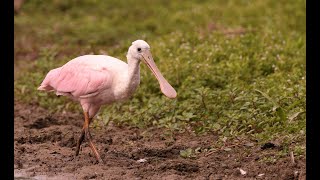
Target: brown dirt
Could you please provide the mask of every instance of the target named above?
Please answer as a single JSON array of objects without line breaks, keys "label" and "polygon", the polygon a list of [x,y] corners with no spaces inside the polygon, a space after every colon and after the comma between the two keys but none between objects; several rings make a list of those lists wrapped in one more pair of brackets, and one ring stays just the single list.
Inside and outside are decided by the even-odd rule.
[{"label": "brown dirt", "polygon": [[[14,133],[14,170],[16,179],[154,179],[201,179],[205,180],[222,179],[305,179],[305,157],[296,157],[293,164],[289,155],[279,159],[275,162],[266,162],[261,159],[276,155],[279,150],[272,146],[267,145],[262,148],[255,143],[250,142],[251,145],[240,144],[224,150],[206,151],[217,142],[218,136],[211,134],[197,136],[187,133],[178,133],[166,137],[160,129],[142,129],[126,127],[120,127],[110,124],[109,126],[95,129],[91,128],[91,132],[95,144],[103,159],[106,164],[97,164],[95,159],[86,141],[82,146],[79,156],[74,158],[76,140],[80,133],[83,121],[81,113],[48,114],[46,110],[34,105],[15,102],[14,121],[15,128]],[[184,158],[180,156],[180,151],[189,148],[201,148],[192,158]],[[241,174],[239,168],[247,172],[245,176]],[[138,162],[143,158],[147,162]]]}]

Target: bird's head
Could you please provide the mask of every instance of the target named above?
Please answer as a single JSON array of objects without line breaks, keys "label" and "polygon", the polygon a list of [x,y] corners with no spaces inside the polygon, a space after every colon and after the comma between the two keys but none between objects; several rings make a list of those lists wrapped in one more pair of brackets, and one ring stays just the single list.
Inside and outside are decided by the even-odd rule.
[{"label": "bird's head", "polygon": [[137,40],[131,43],[133,44],[129,47],[129,48],[127,56],[136,60],[140,61],[140,60],[144,62],[150,69],[153,73],[157,79],[160,85],[161,90],[163,94],[170,98],[174,98],[178,95],[177,94],[175,90],[167,81],[162,75],[156,65],[154,61],[151,53],[149,44],[146,42],[142,40]]},{"label": "bird's head", "polygon": [[143,60],[142,57],[142,53],[146,53],[144,52],[149,51],[150,53],[150,47],[148,43],[142,40],[137,40],[131,43],[133,44],[129,47],[128,54],[128,55],[137,60]]}]

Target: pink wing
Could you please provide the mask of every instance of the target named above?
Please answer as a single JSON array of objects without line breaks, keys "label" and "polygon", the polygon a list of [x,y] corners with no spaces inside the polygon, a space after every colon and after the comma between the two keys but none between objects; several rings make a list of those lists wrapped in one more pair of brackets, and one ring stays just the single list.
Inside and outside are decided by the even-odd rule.
[{"label": "pink wing", "polygon": [[104,67],[98,66],[93,64],[88,61],[78,61],[71,61],[63,66],[59,68],[54,69],[49,72],[44,80],[38,90],[55,91],[57,95],[71,95],[76,98],[80,97],[82,98],[94,96],[103,90],[111,87],[112,83],[112,76],[110,72]]}]

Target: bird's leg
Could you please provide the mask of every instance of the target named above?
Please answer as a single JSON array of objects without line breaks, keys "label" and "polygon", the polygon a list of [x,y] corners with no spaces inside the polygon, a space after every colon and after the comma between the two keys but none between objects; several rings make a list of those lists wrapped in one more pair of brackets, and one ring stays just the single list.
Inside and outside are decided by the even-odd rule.
[{"label": "bird's leg", "polygon": [[85,137],[88,141],[90,147],[95,155],[97,159],[100,163],[104,163],[103,162],[100,156],[93,143],[92,142],[92,138],[89,129],[89,125],[92,120],[92,118],[89,118],[89,116],[87,112],[84,112],[85,121],[80,135],[78,140],[77,143],[76,151],[75,155],[77,156],[79,153],[80,147]]},{"label": "bird's leg", "polygon": [[[76,151],[75,156],[78,156],[80,148],[81,145],[84,139],[85,135],[85,128],[89,126],[87,125],[86,124],[86,114],[84,113],[85,120],[81,133],[81,135],[80,135],[78,140],[77,143]],[[91,121],[91,120],[90,118],[89,121],[89,125]]]},{"label": "bird's leg", "polygon": [[[96,157],[97,160],[101,163],[103,163],[103,161],[100,156],[100,155],[96,149],[92,141],[92,139],[89,129],[89,125],[92,119],[93,118],[89,118],[88,112],[84,112],[85,120],[84,126],[83,128],[86,139],[88,141],[89,145],[93,152]],[[80,138],[79,140],[81,140]],[[81,136],[80,137],[81,139]]]},{"label": "bird's leg", "polygon": [[81,136],[80,134],[78,141],[77,142],[77,144],[75,156],[78,156],[80,148],[81,145],[84,139],[85,134],[84,125],[81,132]]}]

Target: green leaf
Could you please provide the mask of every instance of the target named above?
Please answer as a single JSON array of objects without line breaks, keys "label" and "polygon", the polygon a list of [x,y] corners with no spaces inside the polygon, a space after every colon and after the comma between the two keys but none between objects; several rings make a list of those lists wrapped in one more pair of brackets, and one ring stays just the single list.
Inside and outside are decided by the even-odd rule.
[{"label": "green leaf", "polygon": [[187,158],[192,157],[193,153],[193,149],[191,148],[189,148],[185,150],[180,150],[180,156],[184,158]]}]

